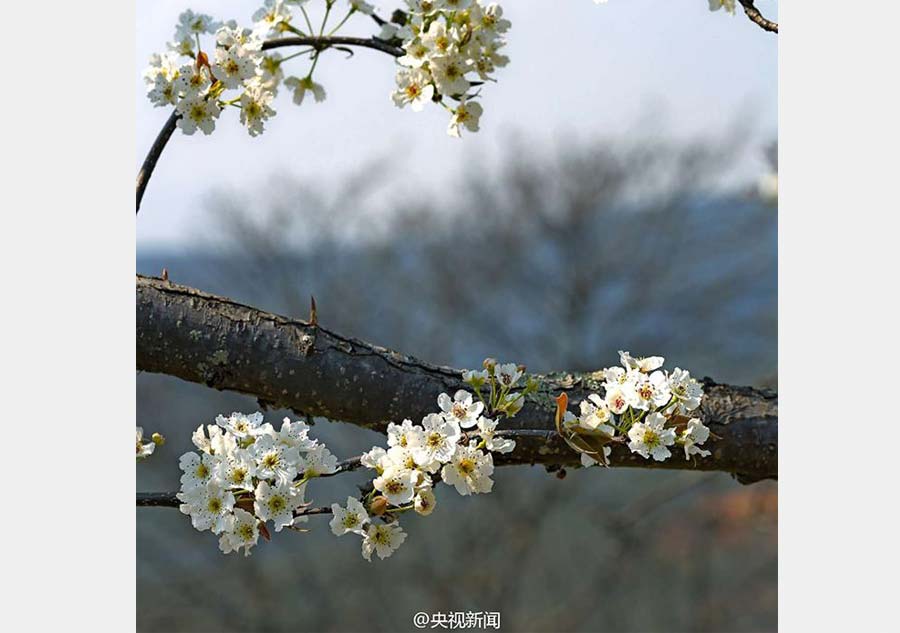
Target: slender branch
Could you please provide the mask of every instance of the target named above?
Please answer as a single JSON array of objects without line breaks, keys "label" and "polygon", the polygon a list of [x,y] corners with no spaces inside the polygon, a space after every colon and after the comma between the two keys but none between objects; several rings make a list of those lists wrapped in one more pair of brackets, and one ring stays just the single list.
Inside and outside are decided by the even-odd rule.
[{"label": "slender branch", "polygon": [[335,476],[342,473],[356,470],[362,466],[361,460],[361,456],[358,456],[338,463],[336,471],[332,473],[322,474],[317,476],[322,478]]},{"label": "slender branch", "polygon": [[310,46],[317,50],[324,50],[328,48],[339,46],[349,46],[367,48],[380,51],[398,58],[406,53],[403,49],[378,39],[374,38],[351,37],[345,36],[325,36],[319,37],[291,36],[263,42],[262,50],[267,50],[289,46]]},{"label": "slender branch", "polygon": [[139,211],[141,203],[146,187],[164,148],[175,130],[177,121],[180,116],[176,110],[173,110],[171,114],[160,131],[153,143],[146,157],[138,174],[136,184],[136,215]]},{"label": "slender branch", "polygon": [[[403,49],[374,38],[346,37],[341,36],[319,37],[297,37],[281,38],[264,42],[261,50],[268,50],[282,47],[295,46],[309,46],[318,51],[324,50],[331,47],[343,47],[350,46],[368,48],[386,53],[394,57],[401,57],[404,53]],[[177,120],[181,117],[174,109],[151,146],[138,174],[136,184],[136,215],[139,211],[143,196],[150,178],[163,151],[176,128]]]},{"label": "slender branch", "polygon": [[767,19],[762,15],[755,5],[754,0],[739,0],[743,8],[745,13],[750,20],[766,31],[773,32],[777,34],[779,30],[778,23]]},{"label": "slender branch", "polygon": [[[175,492],[138,492],[136,495],[136,507],[157,507],[176,508],[180,506],[182,502],[177,499]],[[294,516],[306,516],[326,514],[332,514],[331,507],[310,507],[295,512]]]},{"label": "slender branch", "polygon": [[[468,388],[457,369],[432,365],[409,356],[329,331],[318,325],[265,312],[162,279],[138,276],[136,322],[137,369],[166,374],[219,389],[256,396],[260,407],[293,409],[298,415],[320,416],[384,432],[389,420],[418,419],[435,410],[437,394]],[[713,455],[688,461],[678,452],[663,462],[644,459],[621,445],[613,446],[610,461],[612,466],[722,471],[732,473],[743,483],[777,477],[778,419],[777,393],[771,391],[720,384],[706,377],[703,382],[706,395],[699,415],[718,438],[707,445]],[[602,379],[592,372],[560,372],[533,376],[539,385],[515,418],[503,421],[501,428],[541,432],[518,438],[515,452],[497,456],[496,464],[578,465],[580,457],[554,432],[555,397],[564,390],[573,404],[600,390]]]}]

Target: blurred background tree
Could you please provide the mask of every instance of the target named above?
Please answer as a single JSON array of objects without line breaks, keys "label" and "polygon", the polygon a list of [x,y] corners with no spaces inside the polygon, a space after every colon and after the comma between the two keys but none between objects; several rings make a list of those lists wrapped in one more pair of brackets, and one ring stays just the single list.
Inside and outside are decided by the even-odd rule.
[{"label": "blurred background tree", "polygon": [[[208,207],[221,234],[206,236],[194,253],[143,253],[137,271],[156,275],[165,266],[173,280],[279,313],[305,318],[314,294],[323,326],[441,364],[477,368],[485,356],[528,364],[529,371],[586,370],[616,363],[618,349],[667,356],[667,364],[731,383],[774,387],[777,379],[777,210],[756,197],[756,187],[734,187],[730,168],[745,144],[739,131],[719,138],[686,142],[630,135],[621,139],[568,139],[551,155],[535,155],[524,140],[510,139],[507,157],[494,169],[473,163],[467,176],[447,182],[439,199],[428,199],[390,168],[388,156],[350,174],[341,190],[327,193],[315,184],[274,176],[249,198],[224,189],[212,193]],[[539,468],[500,469],[493,495],[468,499],[438,492],[438,512],[428,520],[408,521],[409,540],[390,560],[368,564],[361,559],[356,541],[334,540],[324,520],[311,519],[309,534],[289,534],[257,549],[249,559],[221,556],[211,535],[194,531],[185,517],[168,510],[138,510],[138,625],[140,630],[303,631],[411,630],[415,611],[500,611],[503,629],[521,631],[756,631],[776,628],[777,492],[772,481],[743,488],[723,474],[577,470],[561,481]],[[176,458],[190,447],[189,430],[223,412],[256,410],[253,399],[145,373],[138,377],[138,424],[169,437],[160,454],[137,469],[139,490],[178,489]],[[313,432],[343,458],[379,442],[376,433],[319,420]],[[317,481],[307,494],[321,504],[356,494],[352,479]],[[388,200],[388,208],[373,209],[374,200]]]}]

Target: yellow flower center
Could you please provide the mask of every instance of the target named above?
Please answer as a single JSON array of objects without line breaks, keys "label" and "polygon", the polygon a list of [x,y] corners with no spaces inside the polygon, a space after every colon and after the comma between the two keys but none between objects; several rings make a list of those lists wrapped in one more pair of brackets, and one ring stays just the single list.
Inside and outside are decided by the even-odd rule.
[{"label": "yellow flower center", "polygon": [[245,523],[238,528],[237,533],[244,541],[250,541],[253,536],[253,525]]},{"label": "yellow flower center", "polygon": [[278,513],[285,509],[286,505],[284,498],[280,496],[274,496],[269,499],[268,505],[270,510],[274,513]]},{"label": "yellow flower center", "polygon": [[460,473],[465,475],[469,475],[473,473],[476,469],[476,465],[474,461],[470,458],[462,458],[459,462],[457,467]]},{"label": "yellow flower center", "polygon": [[243,467],[236,467],[232,472],[231,481],[236,484],[239,484],[243,482],[247,474],[247,470]]}]

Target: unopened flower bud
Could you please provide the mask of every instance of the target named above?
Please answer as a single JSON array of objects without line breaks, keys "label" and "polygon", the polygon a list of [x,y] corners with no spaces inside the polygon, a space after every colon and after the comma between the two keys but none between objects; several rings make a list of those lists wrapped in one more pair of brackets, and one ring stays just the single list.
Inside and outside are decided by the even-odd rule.
[{"label": "unopened flower bud", "polygon": [[151,437],[152,442],[158,446],[164,445],[166,440],[164,436],[159,433],[153,433]]},{"label": "unopened flower bud", "polygon": [[486,358],[483,362],[483,367],[488,371],[490,375],[493,375],[497,362],[497,360],[493,358]]},{"label": "unopened flower bud", "polygon": [[369,509],[372,514],[376,516],[380,516],[384,514],[389,506],[389,502],[387,498],[381,495],[374,498],[370,504]]}]

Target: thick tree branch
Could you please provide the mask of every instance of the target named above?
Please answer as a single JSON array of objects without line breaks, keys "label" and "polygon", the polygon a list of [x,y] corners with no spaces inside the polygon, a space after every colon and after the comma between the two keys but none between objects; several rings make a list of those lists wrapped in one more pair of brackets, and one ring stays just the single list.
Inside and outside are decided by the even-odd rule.
[{"label": "thick tree branch", "polygon": [[755,6],[754,0],[739,0],[748,18],[763,29],[777,34],[779,30],[778,24],[765,18]]},{"label": "thick tree branch", "polygon": [[[228,390],[255,396],[262,407],[290,409],[300,414],[326,417],[383,432],[388,421],[410,418],[416,421],[436,408],[437,394],[466,388],[457,369],[432,365],[400,353],[337,334],[319,326],[262,311],[161,279],[137,276],[137,370],[171,375],[221,390]],[[706,378],[702,418],[720,439],[710,442],[711,457],[687,461],[677,453],[663,463],[644,459],[622,446],[614,446],[610,462],[613,466],[724,471],[732,473],[745,483],[777,477],[777,394],[771,391],[719,384]],[[535,376],[541,386],[514,419],[502,422],[504,428],[544,431],[517,438],[517,448],[512,454],[498,456],[497,464],[529,464],[561,465],[578,464],[579,458],[559,437],[545,433],[554,430],[555,396],[565,390],[574,404],[599,389],[600,380],[590,373],[564,372]]]}]

